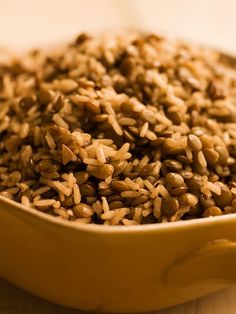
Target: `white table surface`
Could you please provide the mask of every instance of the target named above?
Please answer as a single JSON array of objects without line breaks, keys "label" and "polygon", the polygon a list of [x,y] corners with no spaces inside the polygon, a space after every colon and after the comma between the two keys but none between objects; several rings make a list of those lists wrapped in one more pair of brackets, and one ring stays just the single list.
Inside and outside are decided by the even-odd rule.
[{"label": "white table surface", "polygon": [[[25,48],[53,43],[67,39],[81,31],[99,31],[125,26],[131,26],[164,32],[203,43],[236,53],[235,31],[236,27],[236,0],[230,0],[101,0],[0,0],[0,46],[6,46],[12,48]],[[34,297],[0,280],[0,314],[63,314],[82,313],[54,305]],[[232,287],[215,294],[177,307],[157,312],[156,314],[236,314],[236,287]]]}]

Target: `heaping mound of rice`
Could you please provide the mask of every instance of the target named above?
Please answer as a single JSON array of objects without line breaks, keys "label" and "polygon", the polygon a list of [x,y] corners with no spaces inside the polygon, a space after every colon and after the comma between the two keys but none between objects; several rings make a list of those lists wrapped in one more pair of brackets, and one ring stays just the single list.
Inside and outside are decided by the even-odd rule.
[{"label": "heaping mound of rice", "polygon": [[132,225],[173,221],[228,214],[236,212],[236,74],[233,60],[219,53],[179,41],[172,41],[156,35],[131,34],[107,36],[93,38],[82,33],[75,41],[65,47],[49,52],[38,50],[32,51],[22,57],[0,62],[0,195],[19,202],[31,210],[40,210],[59,218],[82,223],[113,225]]}]

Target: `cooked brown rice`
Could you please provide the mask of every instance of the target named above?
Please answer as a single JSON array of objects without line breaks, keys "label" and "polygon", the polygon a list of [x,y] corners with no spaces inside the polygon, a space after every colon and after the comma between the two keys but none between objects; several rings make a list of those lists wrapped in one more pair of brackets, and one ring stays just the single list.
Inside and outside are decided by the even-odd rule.
[{"label": "cooked brown rice", "polygon": [[234,59],[214,51],[180,41],[171,40],[152,34],[131,34],[93,37],[82,34],[73,42],[62,48],[48,52],[34,50],[20,58],[0,62],[0,195],[21,203],[30,210],[38,210],[79,224],[130,225],[167,222],[236,213],[236,71]]}]

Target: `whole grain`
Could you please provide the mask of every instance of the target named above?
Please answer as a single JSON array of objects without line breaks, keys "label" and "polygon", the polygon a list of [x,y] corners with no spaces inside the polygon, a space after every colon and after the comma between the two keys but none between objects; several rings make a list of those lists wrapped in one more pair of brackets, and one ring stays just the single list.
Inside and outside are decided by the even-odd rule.
[{"label": "whole grain", "polygon": [[39,210],[54,216],[80,224],[95,224],[132,226],[137,224],[171,222],[188,219],[236,213],[236,70],[226,57],[215,51],[176,40],[171,40],[151,34],[127,33],[115,35],[95,37],[85,34],[79,35],[75,41],[63,47],[49,51],[38,50],[0,63],[0,196],[19,202],[29,210]]}]

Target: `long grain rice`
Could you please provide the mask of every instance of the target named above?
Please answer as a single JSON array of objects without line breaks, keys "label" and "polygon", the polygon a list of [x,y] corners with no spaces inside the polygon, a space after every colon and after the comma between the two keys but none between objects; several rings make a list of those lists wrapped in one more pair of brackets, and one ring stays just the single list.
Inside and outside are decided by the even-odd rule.
[{"label": "long grain rice", "polygon": [[54,114],[52,119],[53,119],[54,122],[60,127],[67,129],[69,129],[69,125],[63,120],[59,114]]},{"label": "long grain rice", "polygon": [[147,133],[149,125],[148,122],[145,122],[140,131],[140,137],[145,137]]},{"label": "long grain rice", "polygon": [[150,34],[128,33],[117,36],[93,37],[82,34],[73,43],[51,51],[26,54],[20,58],[1,62],[0,97],[2,101],[0,111],[0,196],[19,202],[27,207],[42,211],[62,219],[80,224],[129,225],[170,222],[207,216],[235,213],[236,195],[236,111],[235,106],[236,84],[236,71],[231,58],[214,51]]},{"label": "long grain rice", "polygon": [[111,125],[116,133],[121,136],[123,133],[123,132],[120,126],[116,120],[114,116],[115,115],[108,115],[108,120]]},{"label": "long grain rice", "polygon": [[67,187],[60,182],[58,181],[53,181],[53,184],[56,189],[58,189],[58,191],[67,196],[70,196],[72,192],[72,189],[67,188]]},{"label": "long grain rice", "polygon": [[106,197],[102,197],[102,204],[103,210],[104,212],[108,212],[109,210],[109,205],[107,201]]},{"label": "long grain rice", "polygon": [[27,206],[25,207],[30,207],[30,202],[28,197],[24,196],[22,196],[21,201],[22,205]]},{"label": "long grain rice", "polygon": [[45,199],[41,200],[35,200],[33,204],[38,207],[44,206],[48,206],[47,207],[52,205],[57,201],[50,199]]},{"label": "long grain rice", "polygon": [[41,187],[33,191],[32,194],[33,197],[43,194],[49,191],[50,189],[51,191],[51,187],[47,186],[42,186],[44,187]]},{"label": "long grain rice", "polygon": [[106,158],[102,147],[100,144],[97,148],[96,152],[97,158],[101,163],[105,163],[106,162]]},{"label": "long grain rice", "polygon": [[79,204],[81,201],[81,195],[79,187],[77,184],[74,184],[73,188],[73,192],[74,202],[75,204]]}]

